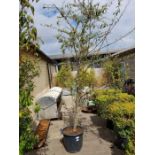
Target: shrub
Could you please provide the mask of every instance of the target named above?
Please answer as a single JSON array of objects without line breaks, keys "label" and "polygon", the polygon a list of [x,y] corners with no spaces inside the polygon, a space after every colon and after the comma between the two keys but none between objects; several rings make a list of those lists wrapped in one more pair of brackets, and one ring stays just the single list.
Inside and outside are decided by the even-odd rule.
[{"label": "shrub", "polygon": [[31,94],[35,86],[34,83],[33,79],[38,75],[39,75],[39,67],[37,61],[39,59],[35,60],[29,58],[29,55],[20,55],[19,75],[19,151],[20,155],[24,155],[24,153],[32,149],[37,142],[37,137],[36,137],[32,127],[32,120],[31,113],[29,109],[29,108],[33,103],[33,97]]},{"label": "shrub", "polygon": [[135,127],[134,114],[135,104],[131,102],[125,103],[127,102],[121,102],[123,103],[116,102],[118,103],[113,103],[108,105],[106,111],[106,117],[114,122],[115,130],[114,128],[116,135],[117,133],[118,137],[124,138],[128,141],[127,142],[122,144],[124,146],[122,146],[125,150],[126,155],[134,154],[134,143]]},{"label": "shrub", "polygon": [[71,88],[73,81],[73,77],[71,71],[71,66],[68,64],[62,64],[60,71],[58,72],[56,77],[57,85],[62,87]]},{"label": "shrub", "polygon": [[94,93],[96,96],[105,95],[113,95],[119,93],[121,93],[121,90],[117,89],[108,89],[104,90],[95,90]]},{"label": "shrub", "polygon": [[121,91],[120,90],[110,89],[108,90],[96,90],[94,93],[96,98],[95,99],[99,109],[98,110],[101,117],[105,119],[109,119],[113,121],[114,125],[114,130],[118,137],[124,138],[128,141],[125,143],[123,143],[123,147],[125,150],[125,154],[128,155],[133,155],[134,153],[134,148],[135,142],[134,138],[135,132],[135,117],[134,119],[135,113],[135,103],[134,105],[135,99],[133,95],[129,95],[126,93],[121,93]]},{"label": "shrub", "polygon": [[135,100],[135,97],[132,95],[130,95],[126,93],[122,93],[119,89],[108,89],[106,90],[95,90],[94,93],[95,98],[97,103],[100,104],[104,104],[116,102],[133,102],[134,104]]},{"label": "shrub", "polygon": [[106,111],[106,107],[109,103],[110,104],[116,100],[116,97],[113,95],[101,95],[97,97],[95,101],[98,107],[98,113],[101,117],[106,118],[105,111]]},{"label": "shrub", "polygon": [[119,103],[121,102],[115,102],[110,104],[109,104],[106,109],[107,113],[108,114],[106,114],[108,118],[115,121],[116,120],[118,119],[116,118],[120,118],[124,117],[128,119],[134,117],[134,107],[135,109],[134,103],[130,102],[126,103],[126,102]]},{"label": "shrub", "polygon": [[127,77],[127,73],[126,71],[122,69],[122,64],[116,59],[109,59],[105,62],[104,62],[103,66],[104,74],[104,78],[107,80],[105,80],[107,85],[111,87],[116,88],[122,89],[123,87],[124,82]]},{"label": "shrub", "polygon": [[130,95],[126,93],[119,93],[115,96],[117,96],[117,100],[120,102],[135,102],[135,97],[132,95]]},{"label": "shrub", "polygon": [[123,118],[117,117],[119,118],[116,118],[114,122],[115,124],[115,131],[120,137],[133,139],[134,137],[134,132],[135,124],[134,117],[129,119],[122,117]]},{"label": "shrub", "polygon": [[135,150],[134,145],[135,147],[135,122],[134,117],[129,119],[123,118],[124,117],[115,119],[115,133],[119,136],[117,137],[125,138],[127,141],[127,143],[123,144],[123,148],[125,149],[125,155],[133,155]]},{"label": "shrub", "polygon": [[82,88],[86,86],[88,86],[92,88],[94,87],[96,81],[95,77],[95,73],[93,69],[89,68],[91,69],[85,70],[85,68],[83,67],[81,67],[78,75],[77,76],[77,82],[81,89]]},{"label": "shrub", "polygon": [[32,119],[31,114],[29,110],[29,105],[30,107],[33,103],[33,96],[31,95],[35,85],[34,84],[34,78],[39,75],[38,54],[36,50],[39,46],[37,36],[37,30],[34,26],[33,16],[34,12],[34,8],[32,4],[29,0],[20,0],[19,21],[19,153],[20,155],[24,155],[26,151],[27,151],[33,148],[36,143],[37,138],[34,133],[32,126]]},{"label": "shrub", "polygon": [[22,155],[26,152],[34,148],[35,144],[37,143],[38,139],[35,134],[32,128],[32,122],[31,113],[29,109],[27,108],[22,108],[24,109],[20,109],[19,114],[19,154]]},{"label": "shrub", "polygon": [[135,153],[135,142],[133,140],[129,139],[128,138],[128,142],[126,146],[125,147],[125,154],[128,155],[134,155]]},{"label": "shrub", "polygon": [[115,95],[111,96],[113,95],[109,96],[111,95],[101,95],[96,98],[96,99],[99,104],[107,104],[111,103],[116,100],[116,96]]},{"label": "shrub", "polygon": [[34,112],[37,113],[39,112],[41,108],[40,105],[36,103],[34,107]]},{"label": "shrub", "polygon": [[105,107],[109,104],[111,104],[115,102],[121,103],[124,102],[133,102],[134,104],[134,96],[126,94],[127,93],[120,93],[122,92],[118,89],[108,89],[106,90],[97,90],[94,92],[95,100],[96,103],[98,107],[98,111],[99,115],[103,117],[103,118],[107,118],[106,113],[107,108]]}]

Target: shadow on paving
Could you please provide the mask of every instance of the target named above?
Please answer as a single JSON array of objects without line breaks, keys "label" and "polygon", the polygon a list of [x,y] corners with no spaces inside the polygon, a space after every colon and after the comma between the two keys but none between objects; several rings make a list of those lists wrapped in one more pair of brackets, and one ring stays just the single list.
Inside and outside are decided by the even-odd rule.
[{"label": "shadow on paving", "polygon": [[96,116],[91,116],[91,119],[93,123],[93,125],[97,126],[98,133],[98,137],[103,139],[109,142],[113,143],[113,146],[111,147],[112,155],[124,155],[124,151],[123,151],[119,149],[114,145],[115,135],[112,130],[108,129],[106,126],[106,120],[100,118],[99,116],[95,115]]},{"label": "shadow on paving", "polygon": [[[42,147],[38,149],[35,149],[25,154],[26,155],[47,155],[47,153],[46,153],[48,149],[46,143],[45,146]],[[50,154],[53,155],[55,154]]]}]

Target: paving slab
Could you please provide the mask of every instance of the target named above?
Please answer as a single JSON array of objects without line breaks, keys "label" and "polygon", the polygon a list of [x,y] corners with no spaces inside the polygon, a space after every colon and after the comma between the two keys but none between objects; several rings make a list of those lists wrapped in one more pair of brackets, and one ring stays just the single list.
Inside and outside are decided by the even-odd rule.
[{"label": "paving slab", "polygon": [[[62,140],[63,137],[61,133],[61,129],[62,129],[66,126],[66,122],[63,120],[57,120],[51,121],[51,125],[50,125],[45,146],[37,150],[32,151],[25,155],[124,155],[124,152],[113,145],[113,144],[115,137],[114,133],[110,130],[106,128],[105,123],[105,121],[97,116],[96,114],[80,113],[81,120],[82,118],[81,124],[84,128],[83,143],[82,149],[77,153],[68,153],[65,149],[63,145]],[[67,96],[65,96],[64,100],[64,104],[68,109],[72,108],[72,101],[71,97]]]}]

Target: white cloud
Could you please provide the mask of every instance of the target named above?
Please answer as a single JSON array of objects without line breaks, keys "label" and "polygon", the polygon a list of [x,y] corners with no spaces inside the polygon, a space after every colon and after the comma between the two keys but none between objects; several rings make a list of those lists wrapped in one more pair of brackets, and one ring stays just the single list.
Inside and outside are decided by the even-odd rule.
[{"label": "white cloud", "polygon": [[[48,0],[45,0],[41,1],[37,2],[39,3],[34,3],[35,11],[34,22],[35,20],[35,27],[36,25],[38,32],[38,36],[45,42],[41,46],[42,51],[49,55],[61,53],[60,49],[60,45],[57,41],[55,36],[56,34],[56,30],[50,27],[46,27],[51,25],[56,25],[56,16],[55,16],[52,14],[50,9],[45,12],[43,8],[43,7],[45,4],[51,6],[49,5],[55,4],[59,6],[61,6],[70,1],[71,2],[72,1],[73,3],[73,0]],[[122,9],[124,8],[126,4],[130,1],[129,5],[126,10],[120,21],[114,29],[108,38],[108,42],[111,42],[115,40],[123,35],[129,31],[133,28],[135,24],[134,21],[134,0],[123,0]],[[109,46],[108,49],[117,49],[122,48],[129,47],[134,45],[134,33],[133,33],[115,44],[116,45]],[[93,0],[96,2],[100,2],[104,3],[104,1],[97,0]]]}]

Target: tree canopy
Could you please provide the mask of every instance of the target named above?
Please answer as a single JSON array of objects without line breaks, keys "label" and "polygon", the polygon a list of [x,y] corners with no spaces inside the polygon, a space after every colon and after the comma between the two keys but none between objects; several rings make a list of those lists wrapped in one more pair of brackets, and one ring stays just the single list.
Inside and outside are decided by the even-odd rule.
[{"label": "tree canopy", "polygon": [[[97,54],[102,48],[105,42],[107,37],[111,32],[113,28],[116,24],[118,21],[118,16],[120,12],[120,10],[121,0],[111,1],[107,3],[101,5],[100,3],[94,3],[93,0],[77,0],[73,2],[75,3],[70,3],[65,5],[65,6],[60,8],[55,5],[54,6],[54,7],[59,13],[57,24],[58,35],[57,36],[58,41],[61,43],[61,48],[63,53],[67,51],[73,53],[78,60],[83,60],[88,56],[92,54]],[[109,14],[108,9],[114,4],[115,8],[111,14],[111,19],[107,18]]]},{"label": "tree canopy", "polygon": [[[29,50],[32,44],[33,45],[37,47],[39,46],[37,42],[37,30],[34,26],[34,22],[33,18],[34,12],[35,11],[34,7],[29,0],[19,0],[20,4],[19,17],[19,45],[20,49],[24,49],[22,48]],[[34,1],[38,2],[38,0],[32,0],[32,2]]]}]

